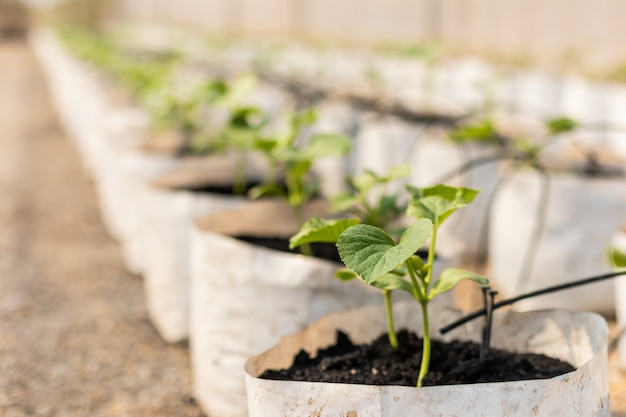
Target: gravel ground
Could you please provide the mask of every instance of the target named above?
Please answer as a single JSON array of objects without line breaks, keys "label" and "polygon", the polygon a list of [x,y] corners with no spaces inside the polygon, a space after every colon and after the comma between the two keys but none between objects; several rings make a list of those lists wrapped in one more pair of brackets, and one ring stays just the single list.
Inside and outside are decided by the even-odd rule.
[{"label": "gravel ground", "polygon": [[[28,48],[21,42],[0,42],[0,233],[0,417],[30,416],[97,417],[101,416],[198,417],[203,415],[191,396],[189,356],[186,346],[169,346],[162,341],[148,322],[140,277],[129,274],[123,267],[119,245],[106,234],[99,216],[96,195],[71,145],[58,125],[42,75]],[[615,368],[616,357],[612,356],[610,373],[613,417],[626,417],[626,375]]]},{"label": "gravel ground", "polygon": [[147,321],[141,278],[130,274],[123,268],[119,245],[106,234],[98,212],[96,195],[70,143],[58,126],[40,70],[25,43],[0,41],[0,229],[0,415],[4,417],[25,416],[152,416],[198,417],[204,415],[192,399],[189,357],[186,346],[167,346]]}]

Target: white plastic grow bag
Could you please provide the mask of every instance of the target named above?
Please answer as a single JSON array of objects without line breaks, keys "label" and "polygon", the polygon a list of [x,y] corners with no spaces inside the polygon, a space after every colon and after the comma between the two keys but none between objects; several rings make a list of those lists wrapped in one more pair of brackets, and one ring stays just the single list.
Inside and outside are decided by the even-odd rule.
[{"label": "white plastic grow bag", "polygon": [[194,219],[212,212],[233,208],[245,201],[243,197],[224,196],[206,193],[202,194],[178,190],[150,190],[145,201],[154,208],[152,213],[146,213],[150,225],[146,230],[146,242],[148,255],[144,270],[144,286],[149,315],[153,323],[164,340],[171,343],[179,342],[187,338],[189,333],[189,286],[190,238]]},{"label": "white plastic grow bag", "polygon": [[[149,313],[152,321],[162,337],[168,342],[178,342],[187,338],[189,333],[190,277],[189,267],[190,259],[190,238],[195,219],[213,213],[234,208],[248,201],[245,196],[193,191],[189,189],[210,186],[232,186],[235,162],[234,155],[215,155],[203,157],[187,157],[180,160],[176,167],[155,178],[146,194],[144,206],[145,221],[151,225],[146,228],[145,242],[148,247],[148,258],[144,272],[144,283]],[[249,183],[262,181],[264,167],[257,158],[249,157],[247,164],[247,175]]]},{"label": "white plastic grow bag", "polygon": [[[232,235],[251,234],[247,230],[251,224],[261,228],[254,235],[281,237],[288,237],[298,229],[290,207],[283,202],[261,200],[230,211],[216,214],[202,219],[194,230],[192,238],[192,261],[191,322],[190,343],[195,397],[207,414],[224,417],[246,417],[245,382],[241,367],[249,356],[268,348],[277,342],[281,336],[297,331],[328,313],[367,304],[383,302],[381,295],[360,282],[343,283],[335,278],[335,272],[340,265],[329,261],[263,248],[235,239]],[[319,213],[321,209],[313,207],[308,214]]]},{"label": "white plastic grow bag", "polygon": [[[545,223],[525,278],[520,276],[532,232],[539,218],[537,210],[540,200],[541,175],[532,170],[524,170],[516,173],[508,183],[498,193],[494,201],[489,243],[490,253],[489,261],[490,277],[502,295],[506,297],[611,271],[606,252],[614,234],[626,219],[626,179],[589,178],[570,173],[552,173],[550,177],[547,214],[544,219]],[[525,300],[515,305],[518,309],[559,308],[595,311],[611,315],[614,311],[614,282],[608,281]]]},{"label": "white plastic grow bag", "polygon": [[33,50],[42,66],[51,90],[51,95],[59,114],[60,120],[83,158],[83,163],[91,171],[90,160],[88,153],[89,142],[102,139],[103,116],[109,112],[110,107],[107,101],[108,96],[102,86],[102,82],[91,68],[68,53],[50,30],[39,29],[32,32],[29,37]]},{"label": "white plastic grow bag", "polygon": [[[418,388],[408,387],[264,380],[256,377],[267,369],[279,369],[291,366],[294,356],[302,349],[311,353],[335,343],[337,328],[346,332],[355,343],[370,342],[386,330],[384,311],[379,307],[367,307],[346,312],[329,315],[301,332],[283,338],[279,344],[264,353],[249,359],[245,365],[249,412],[249,417],[364,416],[372,417],[423,416],[451,416],[464,417],[487,416],[543,417],[564,416],[609,416],[609,395],[607,345],[607,325],[603,318],[592,313],[571,312],[554,310],[525,313],[495,313],[491,347],[524,352],[541,353],[570,362],[577,370],[549,379]],[[421,318],[418,303],[399,303],[394,308],[397,328],[408,328],[421,334]],[[478,340],[482,323],[475,322],[453,331],[446,339]],[[431,329],[435,329],[458,318],[458,312],[451,310],[435,310],[431,316]]]},{"label": "white plastic grow bag", "polygon": [[111,225],[122,245],[125,264],[130,271],[136,273],[142,272],[147,259],[147,252],[146,243],[144,238],[150,225],[147,221],[146,210],[146,196],[150,189],[150,181],[158,175],[176,164],[177,159],[169,155],[161,155],[129,150],[113,158],[109,167],[110,172],[98,182],[98,189],[100,196],[102,213],[106,223]]}]

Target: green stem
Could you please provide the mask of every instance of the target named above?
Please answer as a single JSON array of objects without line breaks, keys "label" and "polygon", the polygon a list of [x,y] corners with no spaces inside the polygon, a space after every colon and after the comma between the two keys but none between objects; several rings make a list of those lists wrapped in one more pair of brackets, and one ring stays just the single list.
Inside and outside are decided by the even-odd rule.
[{"label": "green stem", "polygon": [[428,306],[428,302],[421,303],[423,320],[423,326],[424,330],[423,335],[423,345],[421,365],[417,383],[417,388],[422,387],[422,383],[423,379],[427,374],[429,370],[430,359],[431,353],[431,343],[429,325]]},{"label": "green stem", "polygon": [[415,290],[415,294],[414,295],[420,304],[426,302],[426,291],[419,284],[417,278],[417,273],[413,267],[410,262],[406,261],[405,264],[411,280],[413,286]]},{"label": "green stem", "polygon": [[432,234],[431,238],[428,255],[427,264],[428,267],[426,276],[424,281],[425,283],[425,287],[424,292],[426,296],[428,296],[429,288],[428,288],[431,282],[432,277],[434,260],[435,254],[435,246],[438,226],[434,225]]},{"label": "green stem", "polygon": [[387,322],[389,341],[392,348],[396,349],[398,346],[398,342],[397,335],[395,331],[394,319],[393,315],[392,306],[391,294],[391,290],[383,290],[384,299],[385,303],[385,307]]},{"label": "green stem", "polygon": [[428,308],[429,296],[429,287],[432,277],[433,268],[435,253],[435,246],[438,227],[435,225],[432,232],[428,255],[426,276],[423,281],[423,300],[419,300],[422,308],[423,330],[423,340],[422,359],[417,383],[417,387],[422,387],[422,382],[429,370],[431,351],[431,343]]}]

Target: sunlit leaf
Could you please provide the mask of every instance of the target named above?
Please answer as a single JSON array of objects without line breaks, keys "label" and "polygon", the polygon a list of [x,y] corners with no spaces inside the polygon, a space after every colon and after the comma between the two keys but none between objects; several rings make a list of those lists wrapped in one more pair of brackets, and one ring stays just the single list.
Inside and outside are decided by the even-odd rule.
[{"label": "sunlit leaf", "polygon": [[304,224],[299,232],[290,238],[290,248],[292,249],[306,243],[321,242],[332,243],[336,243],[340,235],[349,227],[359,224],[359,219],[348,219],[328,220],[315,217],[310,219]]},{"label": "sunlit leaf", "polygon": [[431,298],[438,294],[440,294],[449,291],[460,281],[464,279],[468,279],[483,285],[487,285],[490,281],[485,277],[476,273],[455,268],[448,268],[442,272],[438,280],[437,280],[430,293]]},{"label": "sunlit leaf", "polygon": [[408,186],[407,188],[412,195],[407,211],[407,215],[417,218],[425,218],[430,219],[437,228],[440,225],[453,213],[458,209],[464,207],[473,201],[479,191],[462,187],[458,188],[444,185],[437,185],[437,186],[426,188],[419,188]]},{"label": "sunlit leaf", "polygon": [[402,235],[398,244],[381,229],[370,225],[357,225],[346,229],[336,242],[342,261],[360,276],[369,284],[379,277],[390,272],[409,258],[423,245],[432,232],[432,223],[427,219],[420,219],[409,227]]}]

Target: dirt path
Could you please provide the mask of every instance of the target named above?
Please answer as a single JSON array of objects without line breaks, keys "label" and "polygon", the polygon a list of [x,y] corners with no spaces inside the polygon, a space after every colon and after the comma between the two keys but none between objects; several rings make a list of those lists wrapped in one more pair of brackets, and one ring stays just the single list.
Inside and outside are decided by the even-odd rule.
[{"label": "dirt path", "polygon": [[99,216],[96,195],[71,145],[58,126],[41,73],[31,53],[23,43],[0,43],[0,257],[0,415],[4,417],[25,416],[49,416],[76,417],[121,416],[182,417],[203,415],[192,399],[188,350],[182,346],[169,346],[162,342],[147,320],[141,279],[126,272],[122,264],[119,245],[106,234]]}]

